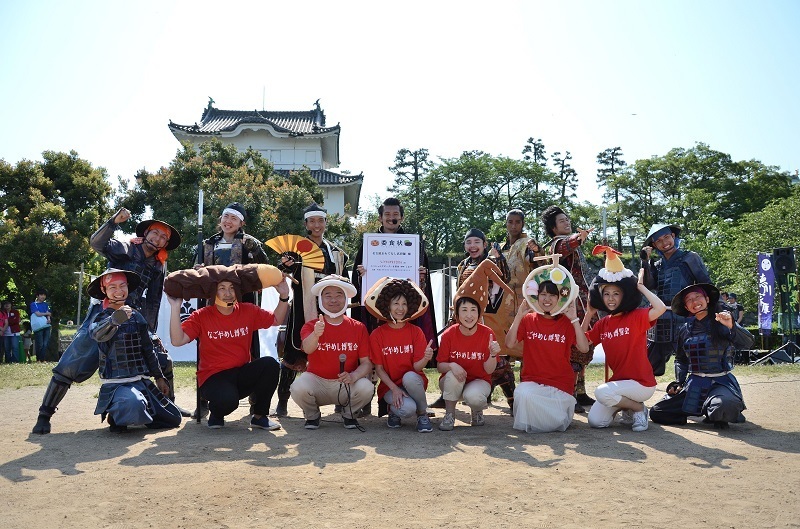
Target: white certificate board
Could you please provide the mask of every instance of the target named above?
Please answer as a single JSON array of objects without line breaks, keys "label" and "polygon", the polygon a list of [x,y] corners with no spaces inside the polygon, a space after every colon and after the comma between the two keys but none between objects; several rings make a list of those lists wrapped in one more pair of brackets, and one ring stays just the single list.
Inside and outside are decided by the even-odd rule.
[{"label": "white certificate board", "polygon": [[418,234],[399,234],[365,233],[363,243],[363,265],[367,271],[362,282],[361,302],[363,306],[366,293],[381,277],[390,277],[410,280],[419,285],[420,247]]}]

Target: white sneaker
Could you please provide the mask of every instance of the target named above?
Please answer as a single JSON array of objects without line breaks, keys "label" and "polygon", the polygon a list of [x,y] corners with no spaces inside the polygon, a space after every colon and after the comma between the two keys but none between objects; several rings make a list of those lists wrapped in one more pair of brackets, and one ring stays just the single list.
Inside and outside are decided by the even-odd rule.
[{"label": "white sneaker", "polygon": [[618,420],[620,424],[627,426],[632,426],[634,423],[634,411],[626,409],[620,411]]},{"label": "white sneaker", "polygon": [[455,419],[453,413],[446,413],[440,422],[439,429],[443,431],[451,431],[454,429]]},{"label": "white sneaker", "polygon": [[485,422],[482,410],[471,411],[471,426],[484,426]]},{"label": "white sneaker", "polygon": [[647,430],[649,426],[648,418],[649,412],[645,405],[641,412],[633,412],[633,421],[632,430],[635,432],[641,432]]}]

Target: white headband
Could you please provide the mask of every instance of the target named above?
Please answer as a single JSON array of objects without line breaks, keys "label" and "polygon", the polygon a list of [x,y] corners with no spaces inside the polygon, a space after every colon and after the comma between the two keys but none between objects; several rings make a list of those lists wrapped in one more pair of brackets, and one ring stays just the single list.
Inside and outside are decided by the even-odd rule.
[{"label": "white headband", "polygon": [[309,211],[304,214],[304,220],[305,220],[311,217],[319,217],[326,218],[328,214],[323,211],[317,210],[311,210],[313,211]]},{"label": "white headband", "polygon": [[222,213],[222,216],[226,215],[224,214],[229,214],[234,216],[238,218],[239,218],[243,223],[245,219],[243,214],[239,211],[231,208],[225,208]]}]

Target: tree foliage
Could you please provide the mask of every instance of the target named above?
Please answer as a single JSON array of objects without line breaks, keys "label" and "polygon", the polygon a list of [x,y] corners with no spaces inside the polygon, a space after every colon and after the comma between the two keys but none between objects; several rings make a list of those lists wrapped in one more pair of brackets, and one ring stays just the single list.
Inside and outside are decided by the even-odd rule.
[{"label": "tree foliage", "polygon": [[[245,231],[264,241],[274,236],[289,233],[302,233],[303,220],[302,211],[312,200],[322,203],[322,193],[307,169],[291,173],[288,179],[273,172],[272,164],[252,148],[239,153],[233,145],[226,145],[215,139],[200,145],[199,151],[189,144],[184,145],[169,166],[154,173],[140,171],[132,188],[124,187],[118,202],[132,211],[136,223],[148,213],[177,227],[185,242],[169,256],[171,268],[175,269],[188,267],[192,264],[197,243],[198,191],[202,187],[204,194],[202,235],[206,237],[217,231],[219,216],[225,205],[235,201],[243,204],[247,212]],[[330,232],[341,236],[350,229],[346,219],[336,217],[329,219]]]},{"label": "tree foliage", "polygon": [[0,159],[0,256],[0,297],[12,300],[15,306],[27,311],[27,304],[33,299],[36,288],[47,289],[55,328],[60,317],[72,317],[76,312],[78,285],[75,273],[84,262],[87,272],[96,271],[101,264],[92,258],[87,241],[109,210],[112,191],[105,169],[94,167],[74,151],[68,153],[44,151],[42,161],[22,160],[13,166]]}]

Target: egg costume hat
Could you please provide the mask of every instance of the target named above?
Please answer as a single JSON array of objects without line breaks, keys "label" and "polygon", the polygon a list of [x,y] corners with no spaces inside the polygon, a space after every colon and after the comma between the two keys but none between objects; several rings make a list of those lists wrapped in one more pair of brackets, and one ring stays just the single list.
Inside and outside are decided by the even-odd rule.
[{"label": "egg costume hat", "polygon": [[216,294],[218,283],[225,281],[232,282],[235,293],[236,300],[240,302],[244,293],[259,291],[265,288],[278,285],[284,280],[284,275],[274,266],[263,264],[252,264],[242,265],[238,264],[230,266],[216,265],[202,267],[196,270],[192,269],[179,270],[171,273],[164,280],[164,292],[169,296],[186,300],[194,298],[213,299],[218,306],[230,306],[234,304],[219,301]]},{"label": "egg costume hat", "polygon": [[566,310],[570,303],[578,297],[579,289],[571,273],[564,267],[558,263],[560,254],[553,254],[548,256],[538,257],[534,260],[545,260],[552,259],[552,263],[536,268],[526,277],[523,287],[523,295],[531,309],[540,314],[545,314],[538,302],[539,290],[539,285],[544,282],[549,281],[555,284],[559,290],[559,298],[555,309],[548,314],[554,316],[560,314]]},{"label": "egg costume hat", "polygon": [[108,297],[104,291],[105,287],[112,281],[119,278],[118,274],[123,274],[126,278],[129,292],[133,292],[141,283],[141,278],[137,273],[130,271],[113,268],[109,268],[91,282],[87,289],[88,294],[95,299],[103,300]]},{"label": "egg costume hat", "polygon": [[453,306],[457,307],[457,301],[461,298],[469,298],[476,302],[479,308],[479,313],[482,315],[487,305],[488,299],[488,284],[489,280],[500,287],[512,297],[515,292],[502,280],[502,272],[496,264],[488,259],[484,259],[466,279],[459,288],[453,299]]},{"label": "egg costume hat", "polygon": [[[330,287],[337,287],[343,291],[347,300],[356,296],[357,292],[355,287],[348,278],[336,274],[332,274],[323,278],[318,282],[312,286],[310,290],[311,294],[319,299],[324,289]],[[335,313],[328,310],[319,303],[319,309],[325,314],[332,318],[338,317],[344,314],[348,307],[347,301],[339,312]]]},{"label": "egg costume hat", "polygon": [[[429,303],[423,291],[411,280],[388,277],[382,277],[366,293],[364,304],[368,312],[381,321],[390,321],[396,323],[401,323],[418,318],[428,309]],[[404,296],[407,304],[407,311],[405,317],[400,320],[395,320],[390,313],[390,301],[398,295]]]},{"label": "egg costume hat", "polygon": [[702,291],[709,300],[707,305],[709,310],[716,306],[720,298],[720,291],[716,286],[706,283],[697,283],[699,284],[690,285],[684,288],[675,295],[671,303],[671,308],[672,312],[680,316],[688,317],[693,315],[685,306],[684,301],[685,296],[694,291]]},{"label": "egg costume hat", "polygon": [[[592,255],[600,255],[605,253],[605,267],[601,269],[589,287],[589,304],[594,308],[612,314],[626,313],[637,308],[641,304],[642,296],[638,289],[638,280],[630,269],[625,268],[619,257],[622,253],[611,247],[598,245],[592,251]],[[614,311],[609,311],[603,301],[602,293],[605,286],[612,284],[621,288],[623,295],[621,304]]]}]

